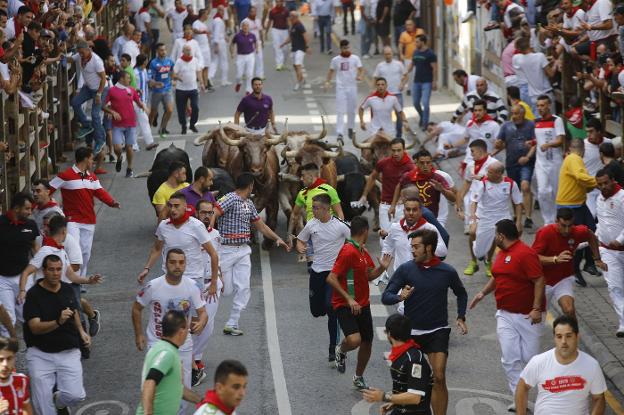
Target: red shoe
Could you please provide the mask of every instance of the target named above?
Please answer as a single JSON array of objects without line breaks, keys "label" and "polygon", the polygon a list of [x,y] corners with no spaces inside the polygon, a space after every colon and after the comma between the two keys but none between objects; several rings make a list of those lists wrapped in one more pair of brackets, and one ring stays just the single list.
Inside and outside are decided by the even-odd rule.
[{"label": "red shoe", "polygon": [[106,171],[108,170],[106,170],[102,168],[98,168],[93,172],[97,175],[101,175],[109,173]]},{"label": "red shoe", "polygon": [[240,91],[241,85],[240,83],[237,83],[235,87],[235,92],[239,93],[238,92]]}]

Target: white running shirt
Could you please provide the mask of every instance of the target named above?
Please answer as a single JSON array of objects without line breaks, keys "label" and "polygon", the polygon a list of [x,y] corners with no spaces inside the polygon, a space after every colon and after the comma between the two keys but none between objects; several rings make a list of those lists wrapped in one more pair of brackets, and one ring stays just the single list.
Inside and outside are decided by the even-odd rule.
[{"label": "white running shirt", "polygon": [[362,68],[362,64],[358,56],[352,54],[346,58],[339,55],[334,57],[331,61],[330,68],[334,70],[336,75],[336,89],[347,88],[357,88],[357,83],[356,79],[358,68]]},{"label": "white running shirt", "polygon": [[401,112],[402,108],[396,96],[392,94],[388,93],[384,98],[376,94],[370,95],[365,99],[361,106],[363,110],[370,109],[371,115],[371,121],[367,130],[370,133],[375,133],[382,130],[392,136],[393,136],[396,130],[395,124],[392,119],[392,112],[394,111]]},{"label": "white running shirt", "polygon": [[315,218],[311,219],[302,230],[296,238],[304,242],[312,241],[314,251],[312,267],[313,271],[318,273],[326,271],[331,271],[340,250],[344,244],[346,239],[350,238],[350,230],[348,226],[339,219],[332,216],[330,220],[324,223]]},{"label": "white running shirt", "polygon": [[522,372],[520,376],[527,385],[538,388],[537,398],[533,415],[551,415],[555,414],[578,415],[589,415],[590,395],[598,395],[604,393],[607,389],[605,379],[599,364],[594,358],[579,350],[577,360],[564,366],[558,362],[555,355],[555,349],[551,349],[532,358]]},{"label": "white running shirt", "polygon": [[393,60],[389,63],[384,61],[379,63],[376,67],[373,75],[376,79],[376,77],[382,77],[386,79],[387,83],[387,89],[389,93],[395,94],[400,93],[399,84],[400,86],[401,79],[406,70],[404,64],[398,60]]},{"label": "white running shirt", "polygon": [[422,218],[424,223],[417,227],[410,228],[406,231],[401,224],[403,220],[391,224],[388,234],[383,241],[382,248],[382,254],[391,254],[394,258],[394,272],[402,264],[413,259],[411,251],[411,244],[408,236],[413,232],[420,229],[425,229],[435,231],[438,236],[438,240],[435,252],[436,257],[444,257],[448,254],[448,250],[444,241],[436,227]]},{"label": "white running shirt", "polygon": [[513,180],[505,176],[500,183],[494,183],[484,178],[480,181],[473,181],[471,186],[470,197],[471,203],[477,203],[476,215],[483,221],[490,221],[493,219],[499,220],[501,216],[511,218],[509,209],[510,202],[516,205],[521,204],[523,200],[521,191]]},{"label": "white running shirt", "polygon": [[561,118],[553,115],[549,120],[544,120],[540,118],[535,120],[535,135],[537,144],[536,153],[536,164],[547,166],[552,165],[560,166],[563,161],[563,153],[561,147],[555,148],[549,148],[545,151],[540,150],[542,145],[554,141],[557,137],[562,135],[565,136],[565,129],[564,124]]}]

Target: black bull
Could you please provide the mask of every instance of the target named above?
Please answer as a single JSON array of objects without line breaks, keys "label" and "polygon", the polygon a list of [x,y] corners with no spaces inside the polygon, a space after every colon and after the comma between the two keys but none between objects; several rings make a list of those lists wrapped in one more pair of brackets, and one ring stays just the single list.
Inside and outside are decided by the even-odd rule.
[{"label": "black bull", "polygon": [[365,210],[365,206],[352,207],[350,203],[358,201],[364,190],[366,183],[366,178],[362,171],[361,165],[358,159],[354,154],[348,152],[344,152],[335,159],[338,180],[337,185],[337,191],[341,200],[341,206],[345,216],[345,220],[349,221],[354,217],[362,214]]}]

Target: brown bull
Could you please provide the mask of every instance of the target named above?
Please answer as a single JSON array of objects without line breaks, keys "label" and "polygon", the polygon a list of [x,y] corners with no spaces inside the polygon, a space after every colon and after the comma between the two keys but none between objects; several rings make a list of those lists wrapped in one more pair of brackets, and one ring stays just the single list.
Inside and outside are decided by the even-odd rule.
[{"label": "brown bull", "polygon": [[[258,211],[266,210],[266,224],[272,229],[276,229],[278,210],[278,182],[279,162],[274,146],[275,145],[286,141],[287,133],[286,126],[282,135],[275,137],[266,132],[265,135],[255,135],[248,133],[240,138],[230,138],[221,126],[221,139],[226,145],[237,148],[240,152],[243,171],[248,171],[255,176],[253,201]],[[264,237],[263,248],[268,249],[273,243],[268,239]]]},{"label": "brown bull", "polygon": [[[242,171],[242,161],[239,149],[235,146],[229,146],[221,139],[221,128],[216,128],[194,140],[194,144],[197,146],[204,144],[204,148],[202,152],[202,165],[206,167],[219,167],[229,172],[234,177],[238,176]],[[229,138],[236,139],[243,137],[250,134],[245,128],[233,123],[226,123],[222,129]]]},{"label": "brown bull", "polygon": [[[366,139],[363,143],[358,143],[354,133],[352,136],[352,142],[355,147],[361,150],[360,164],[367,175],[373,171],[378,161],[391,155],[391,144],[392,138],[382,131],[379,131]],[[374,211],[374,230],[379,229],[379,208],[381,197],[380,190],[376,185],[368,195],[368,202]],[[406,151],[414,147],[418,141],[417,137],[410,132],[412,141],[411,145],[406,145],[405,149]]]}]

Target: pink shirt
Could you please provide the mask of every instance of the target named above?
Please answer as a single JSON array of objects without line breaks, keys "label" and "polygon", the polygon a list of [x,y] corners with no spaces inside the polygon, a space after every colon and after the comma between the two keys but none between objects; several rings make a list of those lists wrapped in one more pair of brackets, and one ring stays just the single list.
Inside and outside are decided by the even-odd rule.
[{"label": "pink shirt", "polygon": [[515,51],[515,41],[508,44],[503,51],[501,57],[501,64],[503,71],[504,76],[514,75],[515,73],[512,62]]},{"label": "pink shirt", "polygon": [[112,120],[113,127],[127,128],[128,127],[136,127],[136,117],[133,105],[133,101],[140,105],[140,98],[135,89],[128,87],[124,88],[118,86],[114,86],[109,89],[105,104],[110,103],[111,109],[120,114],[121,118],[120,120]]}]

